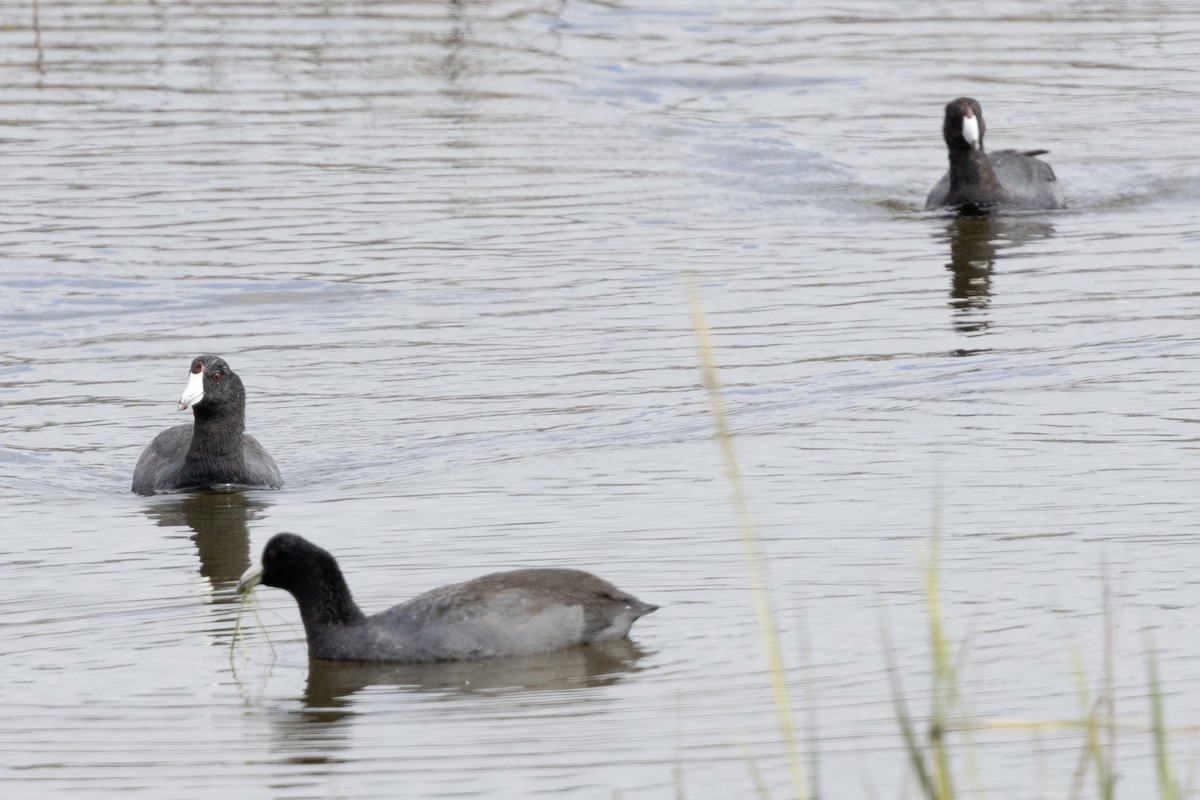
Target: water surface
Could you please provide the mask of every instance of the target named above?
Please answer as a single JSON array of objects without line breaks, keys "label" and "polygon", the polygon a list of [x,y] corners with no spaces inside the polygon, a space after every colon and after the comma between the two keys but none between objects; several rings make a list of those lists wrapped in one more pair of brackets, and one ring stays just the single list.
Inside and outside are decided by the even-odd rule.
[{"label": "water surface", "polygon": [[[827,797],[901,796],[907,773],[886,681],[880,618],[886,619],[914,709],[923,707],[929,666],[919,566],[940,496],[946,618],[963,657],[970,709],[983,716],[1046,719],[1077,715],[1071,647],[1096,671],[1101,661],[1101,565],[1107,561],[1114,596],[1118,710],[1144,717],[1143,628],[1154,630],[1173,724],[1200,720],[1194,623],[1200,592],[1189,557],[1197,530],[1197,202],[1200,26],[1193,4],[929,3],[658,3],[521,2],[31,3],[0,2],[0,186],[8,200],[0,214],[0,483],[6,508],[0,586],[5,682],[0,767],[17,795],[353,797],[730,797],[754,794],[748,750],[775,797],[789,788],[727,486],[697,368],[682,276],[696,270],[713,333],[739,458],[769,564],[798,716],[814,703]],[[273,532],[297,531],[336,553],[362,606],[373,611],[437,585],[512,566],[581,566],[661,606],[618,652],[568,652],[524,663],[417,668],[308,665],[294,603],[280,591],[257,592],[273,652],[249,616],[244,644],[230,650],[239,606],[231,586]],[[192,356],[223,354],[249,387],[249,428],[281,464],[283,491],[139,498],[127,491],[136,457],[156,432],[184,419],[174,408]],[[982,100],[991,147],[1048,148],[1071,205],[1063,212],[966,221],[919,211],[945,165],[940,109],[964,93]],[[1065,795],[1080,752],[1079,736],[1014,730],[975,735],[983,780],[995,796]],[[1122,786],[1134,793],[1154,780],[1147,737],[1130,733],[1119,749]],[[1182,733],[1172,743],[1185,762],[1196,745]]]}]

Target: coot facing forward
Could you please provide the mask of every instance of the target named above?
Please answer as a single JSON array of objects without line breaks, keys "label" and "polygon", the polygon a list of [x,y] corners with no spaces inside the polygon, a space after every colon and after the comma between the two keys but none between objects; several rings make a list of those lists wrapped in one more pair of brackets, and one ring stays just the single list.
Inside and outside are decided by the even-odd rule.
[{"label": "coot facing forward", "polygon": [[213,355],[201,355],[193,360],[187,385],[179,401],[179,410],[193,410],[193,422],[167,429],[156,436],[143,452],[135,468],[131,489],[138,494],[151,495],[157,492],[229,485],[259,488],[281,488],[283,483],[277,464],[255,438],[245,433],[245,391],[242,381],[223,359]]},{"label": "coot facing forward", "polygon": [[948,150],[949,170],[927,196],[926,209],[953,207],[967,212],[984,213],[994,209],[1029,210],[1064,208],[1065,203],[1062,191],[1052,168],[1036,157],[1048,152],[1044,150],[1021,151],[1003,150],[988,154],[984,149],[983,141],[986,128],[979,103],[974,98],[962,97],[950,102],[945,109],[943,134]]}]

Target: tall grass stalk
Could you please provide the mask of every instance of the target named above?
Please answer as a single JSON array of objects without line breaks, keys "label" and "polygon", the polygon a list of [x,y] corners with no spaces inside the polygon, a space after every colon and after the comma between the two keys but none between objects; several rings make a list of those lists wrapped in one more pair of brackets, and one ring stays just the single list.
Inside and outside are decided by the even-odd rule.
[{"label": "tall grass stalk", "polygon": [[908,710],[900,678],[900,673],[890,632],[890,626],[885,618],[881,617],[881,634],[884,640],[884,649],[892,697],[893,708],[906,754],[921,791],[921,795],[929,800],[937,797],[934,783],[927,766],[923,748],[916,734],[913,724],[913,719]]},{"label": "tall grass stalk", "polygon": [[750,587],[773,689],[776,716],[790,771],[794,797],[798,800],[807,800],[803,768],[796,740],[784,668],[770,600],[765,570],[758,542],[758,536],[750,515],[731,435],[728,426],[709,332],[699,295],[695,273],[687,272],[687,290],[692,322],[703,379],[709,397],[716,437],[722,453],[726,479],[730,487],[749,576]]},{"label": "tall grass stalk", "polygon": [[1153,639],[1152,635],[1147,631],[1147,670],[1151,708],[1151,732],[1154,744],[1155,764],[1160,800],[1179,800],[1181,793],[1178,785],[1173,776],[1169,754],[1167,749],[1165,719],[1162,706],[1162,694]]},{"label": "tall grass stalk", "polygon": [[[1073,776],[1069,798],[1079,798],[1089,764],[1094,766],[1098,800],[1114,800],[1116,783],[1115,756],[1118,727],[1145,730],[1144,725],[1117,722],[1115,702],[1113,623],[1107,560],[1103,565],[1104,642],[1102,688],[1095,700],[1088,691],[1085,660],[1077,648],[1071,653],[1082,713],[1080,720],[985,720],[956,719],[952,713],[959,701],[958,670],[944,627],[940,596],[941,492],[936,495],[929,559],[924,566],[923,592],[927,615],[932,664],[932,684],[927,739],[920,737],[906,703],[889,627],[881,613],[881,627],[893,705],[903,744],[922,796],[928,800],[955,800],[948,732],[994,729],[1059,730],[1082,728],[1086,740]],[[785,674],[758,537],[749,510],[727,420],[710,337],[693,271],[687,273],[688,298],[703,380],[708,392],[715,430],[733,500],[753,599],[773,689],[777,720],[786,753],[796,800],[807,800],[804,773],[797,744]],[[1147,666],[1151,719],[1149,729],[1153,742],[1159,800],[1181,800],[1182,794],[1170,760],[1160,680],[1152,637],[1147,633]],[[766,799],[767,789],[749,751],[743,746],[757,794]],[[682,797],[682,777],[677,774],[677,797]]]},{"label": "tall grass stalk", "polygon": [[1107,557],[1102,558],[1102,574],[1104,674],[1103,695],[1104,701],[1104,712],[1107,716],[1105,753],[1107,758],[1106,767],[1102,770],[1098,770],[1098,790],[1101,800],[1114,800],[1116,779],[1115,769],[1117,732],[1116,727],[1115,649],[1114,638],[1115,623],[1112,607],[1112,596]]},{"label": "tall grass stalk", "polygon": [[808,690],[804,692],[804,722],[808,759],[808,783],[811,797],[821,798],[820,744],[818,734],[817,696],[813,688],[816,684],[815,674],[811,657],[813,648],[806,619],[802,617],[797,621],[799,650],[805,656],[801,665],[802,685]]},{"label": "tall grass stalk", "polygon": [[748,770],[757,795],[762,800],[769,800],[770,794],[765,780],[749,745],[743,738],[739,743],[739,750]]},{"label": "tall grass stalk", "polygon": [[[1104,633],[1101,689],[1094,698],[1089,690],[1085,659],[1077,644],[1071,648],[1072,665],[1081,711],[1080,719],[1028,720],[974,719],[952,713],[959,705],[959,670],[951,658],[941,614],[939,590],[940,526],[935,523],[930,562],[924,567],[924,592],[929,624],[933,677],[927,741],[922,741],[905,702],[893,645],[885,619],[880,618],[894,709],[903,744],[922,796],[928,800],[951,800],[955,797],[950,768],[950,747],[945,735],[950,731],[1021,729],[1033,731],[1081,730],[1085,738],[1067,798],[1081,798],[1089,765],[1095,769],[1096,797],[1100,800],[1114,800],[1117,796],[1116,742],[1119,730],[1149,732],[1153,741],[1158,800],[1181,800],[1183,793],[1173,768],[1167,744],[1168,734],[1184,731],[1195,733],[1195,728],[1169,729],[1166,725],[1156,652],[1151,634],[1146,636],[1146,649],[1150,722],[1116,719],[1114,638],[1115,628],[1107,560],[1102,564],[1103,615]],[[970,760],[973,754],[969,749],[965,756]]]},{"label": "tall grass stalk", "polygon": [[1102,688],[1098,697],[1093,701],[1088,690],[1085,660],[1077,644],[1072,647],[1071,660],[1079,700],[1085,739],[1078,766],[1073,776],[1070,798],[1078,798],[1082,791],[1085,774],[1089,760],[1095,767],[1096,792],[1099,800],[1114,800],[1116,783],[1115,762],[1116,735],[1113,622],[1107,560],[1102,562],[1103,646],[1104,650]]},{"label": "tall grass stalk", "polygon": [[924,592],[929,624],[929,634],[933,667],[929,734],[934,768],[932,777],[937,800],[947,800],[954,796],[952,776],[949,764],[949,751],[946,739],[949,707],[957,700],[956,672],[942,620],[940,594],[941,498],[940,490],[935,497],[934,515],[929,558],[924,570]]},{"label": "tall grass stalk", "polygon": [[[1097,795],[1103,800],[1112,800],[1113,777],[1111,763],[1108,758],[1108,752],[1100,739],[1100,718],[1102,699],[1092,700],[1088,686],[1087,673],[1083,655],[1076,641],[1070,649],[1071,670],[1074,675],[1081,716],[1079,722],[1084,732],[1084,746],[1080,753],[1078,764],[1072,774],[1071,788],[1068,797],[1074,800],[1080,797],[1085,783],[1089,763],[1094,764],[1096,773]],[[1105,727],[1111,730],[1111,723]]]},{"label": "tall grass stalk", "polygon": [[923,567],[923,589],[928,625],[932,666],[929,719],[926,742],[919,737],[905,701],[893,643],[885,620],[882,629],[894,710],[905,750],[922,795],[927,800],[951,800],[955,797],[953,775],[950,764],[950,749],[947,737],[953,726],[950,711],[956,706],[959,696],[957,681],[958,671],[944,627],[940,598],[941,491],[935,497],[929,556]]}]

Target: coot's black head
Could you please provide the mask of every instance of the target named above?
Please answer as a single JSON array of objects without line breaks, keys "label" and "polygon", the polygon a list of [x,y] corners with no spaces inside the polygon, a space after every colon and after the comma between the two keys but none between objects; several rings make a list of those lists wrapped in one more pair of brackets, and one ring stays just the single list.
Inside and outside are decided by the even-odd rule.
[{"label": "coot's black head", "polygon": [[245,401],[245,391],[241,380],[223,359],[214,355],[200,355],[192,361],[187,385],[179,401],[179,410],[195,409],[196,415],[224,413],[244,411]]},{"label": "coot's black head", "polygon": [[340,580],[341,574],[334,558],[330,553],[296,534],[281,533],[272,537],[264,547],[260,564],[255,575],[253,569],[242,577],[242,583],[254,583],[245,586],[239,585],[239,590],[245,591],[259,583],[284,589],[295,594],[298,589],[310,583],[336,575]]},{"label": "coot's black head", "polygon": [[974,98],[961,97],[946,104],[943,133],[946,144],[952,150],[963,150],[982,149],[985,130],[985,125],[980,105]]},{"label": "coot's black head", "polygon": [[361,621],[362,614],[354,603],[349,589],[335,559],[330,553],[295,534],[281,533],[272,537],[264,547],[260,564],[250,568],[240,578],[237,585],[238,592],[245,593],[260,583],[286,590],[299,602],[305,621],[326,624],[342,624]]}]

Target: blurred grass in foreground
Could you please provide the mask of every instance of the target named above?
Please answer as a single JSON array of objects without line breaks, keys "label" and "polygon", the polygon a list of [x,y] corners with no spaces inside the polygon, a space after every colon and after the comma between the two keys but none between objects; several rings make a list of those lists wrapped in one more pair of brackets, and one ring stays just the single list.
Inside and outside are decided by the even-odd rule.
[{"label": "blurred grass in foreground", "polygon": [[[786,750],[794,797],[798,800],[809,800],[791,715],[785,671],[780,651],[777,630],[770,602],[770,593],[756,531],[751,519],[727,421],[709,333],[700,300],[694,272],[688,272],[688,293],[691,316],[704,382],[707,389],[714,421],[715,435],[721,449],[725,470],[735,507],[754,605],[774,693],[776,715],[782,741]],[[760,796],[766,787],[760,783]]]},{"label": "blurred grass in foreground", "polygon": [[[1116,715],[1111,601],[1106,563],[1103,568],[1104,642],[1101,689],[1094,701],[1090,696],[1085,658],[1073,647],[1072,665],[1081,707],[1081,718],[1053,720],[1012,720],[975,718],[961,710],[962,698],[958,667],[944,626],[940,595],[941,493],[936,494],[929,555],[923,567],[923,590],[929,634],[931,687],[929,712],[924,720],[916,718],[908,708],[888,626],[881,616],[881,627],[894,712],[902,744],[921,798],[928,800],[955,800],[966,795],[986,797],[969,734],[977,730],[1027,730],[1033,733],[1049,730],[1080,729],[1084,740],[1068,794],[1048,791],[1047,796],[1081,798],[1089,773],[1094,773],[1095,795],[1099,800],[1115,800],[1118,774],[1115,762],[1117,729],[1149,732],[1152,739],[1158,792],[1154,794],[1145,787],[1127,787],[1132,800],[1179,800],[1184,796],[1176,780],[1168,750],[1166,726],[1153,640],[1147,633],[1146,648],[1150,724],[1119,721]],[[794,728],[765,567],[750,513],[726,417],[711,339],[693,271],[687,271],[687,293],[701,371],[711,406],[715,437],[721,449],[725,473],[735,507],[754,605],[772,684],[779,731],[786,752],[794,800],[809,800]],[[752,755],[747,749],[743,755],[759,798],[771,796]],[[954,759],[961,757],[977,788],[962,792],[956,791]],[[683,799],[682,780],[677,774],[677,797]],[[964,734],[962,744],[951,740],[951,733]],[[908,797],[904,787],[897,787],[896,797]],[[820,800],[820,792],[814,787],[810,796]]]}]

